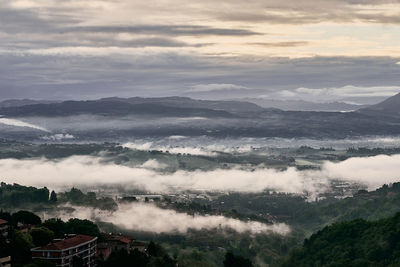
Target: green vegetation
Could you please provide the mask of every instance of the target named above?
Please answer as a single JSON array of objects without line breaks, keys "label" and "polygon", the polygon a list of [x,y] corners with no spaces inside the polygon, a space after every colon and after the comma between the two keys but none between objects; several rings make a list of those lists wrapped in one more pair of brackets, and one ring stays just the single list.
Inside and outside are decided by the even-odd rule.
[{"label": "green vegetation", "polygon": [[[307,202],[303,196],[299,196],[288,194],[267,192],[256,194],[243,194],[235,193],[221,196],[209,202],[210,210],[215,210],[225,212],[231,212],[235,211],[243,216],[245,215],[249,217],[255,214],[260,215],[267,220],[285,222],[295,227],[310,233],[320,229],[324,226],[335,222],[352,220],[359,218],[370,220],[375,220],[391,216],[400,211],[400,183],[394,183],[391,185],[384,185],[380,188],[374,191],[369,192],[365,190],[360,190],[351,197],[340,199],[329,197],[325,199],[313,202]],[[179,204],[179,208],[185,205]]]},{"label": "green vegetation", "polygon": [[348,222],[336,223],[323,229],[304,241],[302,248],[295,250],[282,266],[365,266],[377,267],[382,266],[400,266],[400,212],[393,217],[372,222],[359,219]]},{"label": "green vegetation", "polygon": [[98,199],[94,192],[83,193],[80,189],[72,188],[69,192],[59,193],[56,200],[60,203],[69,203],[74,205],[87,206],[107,210],[116,210],[118,207],[114,200],[112,198],[104,197]]},{"label": "green vegetation", "polygon": [[251,261],[240,256],[237,256],[230,252],[229,252],[227,253],[226,253],[224,262],[223,262],[225,267],[252,267],[253,265]]},{"label": "green vegetation", "polygon": [[[236,257],[247,259],[255,266],[266,264],[273,266],[279,266],[291,250],[303,242],[304,238],[328,225],[361,218],[370,221],[390,217],[400,211],[400,183],[395,183],[391,185],[385,185],[377,190],[370,192],[360,190],[352,197],[341,199],[329,198],[314,202],[307,202],[304,197],[287,194],[268,192],[253,194],[241,194],[215,195],[208,199],[198,199],[181,202],[166,198],[153,202],[158,206],[190,214],[215,215],[222,215],[242,220],[256,220],[264,223],[275,222],[287,222],[293,229],[287,237],[269,233],[252,235],[224,229],[200,230],[189,230],[185,235],[173,234],[156,234],[136,232],[124,230],[124,232],[143,240],[153,240],[160,244],[168,255],[175,255],[169,258],[181,266],[223,266],[225,254],[229,251]],[[74,219],[65,222],[59,219],[51,219],[42,223],[39,217],[29,211],[19,211],[12,214],[5,212],[0,212],[0,218],[7,220],[15,227],[20,223],[36,225],[38,228],[30,230],[27,234],[15,234],[15,243],[20,245],[15,248],[21,256],[26,246],[43,244],[53,237],[60,238],[69,233],[86,234],[101,237],[99,227],[91,221]],[[44,207],[55,209],[62,204],[71,203],[77,206],[86,206],[104,209],[114,209],[118,206],[112,198],[98,198],[96,194],[92,192],[85,193],[73,187],[70,191],[54,193],[52,202],[49,197]],[[2,184],[9,192],[22,191],[28,194],[35,192],[36,188]],[[140,261],[141,253],[122,253],[112,256],[115,261],[122,257],[128,259],[136,258]],[[119,228],[113,225],[98,222],[103,231],[120,232]],[[121,202],[140,201],[134,197],[125,196]],[[158,261],[162,261],[164,256],[157,256]]]},{"label": "green vegetation", "polygon": [[43,246],[47,244],[54,239],[55,235],[54,236],[54,232],[47,228],[42,226],[43,227],[33,228],[30,232],[30,234],[32,238],[32,242],[37,246]]},{"label": "green vegetation", "polygon": [[[10,230],[9,243],[0,235],[0,256],[11,255],[13,260],[13,266],[35,267],[52,266],[38,261],[32,261],[30,248],[46,245],[55,238],[64,238],[66,234],[82,234],[96,236],[101,240],[102,236],[98,227],[96,224],[88,220],[71,219],[66,222],[59,219],[49,219],[42,223],[38,216],[28,211],[19,211],[12,214],[5,212],[0,212],[0,218],[10,222]],[[23,224],[24,228],[20,228],[19,223]],[[29,228],[25,228],[25,226],[29,226]]]},{"label": "green vegetation", "polygon": [[46,187],[42,188],[29,187],[23,186],[16,184],[10,185],[2,182],[0,185],[0,207],[18,207],[22,206],[26,204],[41,204],[49,202],[49,191]]},{"label": "green vegetation", "polygon": [[88,220],[82,220],[74,218],[69,220],[65,222],[60,219],[51,218],[53,219],[46,220],[43,224],[44,227],[51,230],[56,238],[63,238],[67,234],[83,234],[93,236],[101,237],[100,230],[96,224]]}]

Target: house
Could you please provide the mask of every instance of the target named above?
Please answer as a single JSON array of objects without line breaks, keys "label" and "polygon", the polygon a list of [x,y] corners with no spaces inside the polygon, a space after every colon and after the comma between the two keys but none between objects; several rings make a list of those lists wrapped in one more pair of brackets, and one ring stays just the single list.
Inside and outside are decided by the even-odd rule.
[{"label": "house", "polygon": [[0,257],[0,267],[11,267],[11,257],[9,256],[5,257]]},{"label": "house", "polygon": [[1,234],[4,238],[8,238],[9,230],[9,225],[8,221],[1,219],[0,220],[0,236]]},{"label": "house", "polygon": [[32,257],[34,259],[38,259],[47,260],[52,262],[56,264],[56,266],[66,266],[71,267],[74,261],[80,261],[84,266],[89,267],[96,266],[95,261],[97,250],[97,237],[95,237],[84,235],[70,235],[66,238],[61,240],[54,240],[49,244],[44,246],[31,249]]},{"label": "house", "polygon": [[135,238],[129,236],[125,236],[120,234],[109,234],[105,236],[106,242],[107,243],[109,247],[111,247],[113,251],[123,249],[129,251],[132,249],[131,247],[133,243],[135,240]]},{"label": "house", "polygon": [[98,249],[97,256],[102,259],[106,260],[108,258],[112,251],[122,250],[131,251],[135,250],[136,249],[142,252],[145,252],[146,246],[146,244],[142,242],[138,241],[134,238],[132,237],[120,234],[104,234],[104,237],[105,241],[101,243],[98,244]]},{"label": "house", "polygon": [[131,250],[135,250],[136,249],[142,252],[146,252],[146,243],[138,241],[133,241],[131,244]]},{"label": "house", "polygon": [[97,246],[97,258],[101,259],[102,260],[107,260],[110,255],[111,255],[112,251],[112,247],[108,245],[109,244],[102,242],[104,243],[99,243]]}]

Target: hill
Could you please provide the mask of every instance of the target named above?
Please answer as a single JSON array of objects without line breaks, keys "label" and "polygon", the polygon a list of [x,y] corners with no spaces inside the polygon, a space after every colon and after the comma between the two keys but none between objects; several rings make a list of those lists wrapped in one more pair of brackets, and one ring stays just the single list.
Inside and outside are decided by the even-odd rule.
[{"label": "hill", "polygon": [[342,102],[337,102],[319,103],[301,100],[279,100],[275,99],[253,98],[244,98],[243,101],[254,103],[262,107],[267,108],[274,108],[289,111],[314,111],[335,112],[344,111],[348,112],[360,109],[366,107],[366,105],[362,105],[350,104]]},{"label": "hill", "polygon": [[397,94],[387,99],[382,102],[372,106],[358,110],[359,113],[376,116],[382,116],[399,117],[400,115],[400,93]]},{"label": "hill", "polygon": [[112,101],[133,104],[133,105],[142,104],[152,104],[166,106],[170,107],[191,108],[209,109],[216,110],[223,110],[229,112],[236,113],[259,112],[265,109],[253,103],[248,102],[244,101],[221,101],[199,100],[186,97],[172,97],[150,98],[143,98],[139,97],[125,98],[112,97],[110,98],[103,98],[98,101]]},{"label": "hill", "polygon": [[131,104],[123,101],[109,100],[104,100],[100,101],[67,101],[59,103],[39,104],[1,108],[0,110],[0,114],[13,117],[36,116],[51,117],[60,116],[70,116],[84,114],[91,114],[105,116],[147,115],[156,115],[160,117],[189,117],[193,116],[206,117],[234,117],[234,115],[226,111],[220,110],[215,110],[203,108],[198,108],[166,106],[158,103],[149,103]]},{"label": "hill", "polygon": [[0,108],[16,107],[28,105],[41,104],[47,104],[59,102],[59,101],[44,100],[40,100],[22,99],[23,100],[15,99],[9,99],[11,100],[7,100],[0,102]]},{"label": "hill", "polygon": [[[56,103],[25,105],[0,108],[0,115],[6,119],[16,119],[28,123],[44,127],[56,132],[66,132],[79,138],[95,138],[99,140],[105,140],[119,138],[129,138],[133,136],[160,137],[176,135],[186,136],[241,137],[274,137],[291,138],[295,137],[316,138],[343,138],[373,135],[400,135],[399,113],[392,112],[388,107],[386,112],[378,112],[372,113],[361,110],[357,112],[286,111],[270,108],[264,108],[252,103],[236,101],[214,101],[198,100],[181,97],[147,98],[118,98],[114,97],[88,101],[68,101]],[[29,140],[37,138],[34,132],[30,138],[27,128],[6,126],[0,122],[0,138]],[[169,117],[176,117],[184,119],[164,120]],[[394,110],[398,107],[394,104],[387,104]],[[393,99],[389,99],[387,103],[392,103]]]},{"label": "hill", "polygon": [[370,222],[360,219],[348,222],[336,223],[323,229],[304,241],[303,246],[299,249],[294,251],[282,266],[382,266],[400,266],[400,212],[393,217],[372,222]]}]

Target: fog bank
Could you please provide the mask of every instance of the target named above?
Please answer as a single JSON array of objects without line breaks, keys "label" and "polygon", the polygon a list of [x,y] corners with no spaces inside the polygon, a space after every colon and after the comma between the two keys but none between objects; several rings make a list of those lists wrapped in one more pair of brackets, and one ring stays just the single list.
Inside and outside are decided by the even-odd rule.
[{"label": "fog bank", "polygon": [[34,124],[29,123],[19,120],[15,119],[3,118],[0,115],[0,124],[17,127],[25,127],[34,129],[46,132],[50,132],[49,130],[43,127],[38,126]]},{"label": "fog bank", "polygon": [[375,189],[386,183],[392,183],[400,180],[400,155],[389,156],[381,155],[373,157],[351,158],[338,163],[324,162],[320,170],[299,171],[293,167],[282,171],[266,168],[261,166],[252,170],[244,169],[220,169],[209,171],[177,171],[173,173],[165,173],[158,171],[165,166],[153,159],[138,167],[130,167],[108,163],[103,163],[99,157],[85,156],[74,156],[57,161],[42,159],[29,159],[25,160],[11,159],[0,159],[0,166],[1,180],[7,183],[16,183],[35,186],[46,186],[59,191],[73,187],[95,187],[104,185],[111,186],[122,186],[126,189],[141,189],[149,192],[162,193],[180,192],[190,190],[242,192],[260,192],[266,189],[290,193],[300,193],[317,194],[329,190],[330,180],[338,180],[361,183],[367,185],[370,190]]},{"label": "fog bank", "polygon": [[253,221],[247,221],[247,222],[221,216],[209,215],[211,216],[196,215],[192,216],[185,213],[180,213],[170,209],[162,209],[151,204],[137,203],[120,205],[117,211],[111,212],[84,207],[74,207],[75,211],[71,213],[59,212],[58,216],[65,220],[72,218],[88,219],[111,223],[127,230],[141,231],[159,233],[178,233],[185,234],[190,228],[195,230],[220,228],[225,229],[232,229],[240,233],[248,232],[252,234],[273,233],[284,235],[290,233],[290,228],[286,224],[280,223],[270,225]]}]

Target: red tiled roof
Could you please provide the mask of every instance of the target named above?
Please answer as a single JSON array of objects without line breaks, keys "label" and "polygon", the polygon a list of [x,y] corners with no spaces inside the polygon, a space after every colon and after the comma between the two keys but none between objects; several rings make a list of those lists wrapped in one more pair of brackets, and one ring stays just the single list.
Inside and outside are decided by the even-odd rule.
[{"label": "red tiled roof", "polygon": [[132,242],[136,239],[135,238],[128,236],[121,235],[117,234],[111,234],[106,237],[106,239],[109,241],[119,241],[127,244]]},{"label": "red tiled roof", "polygon": [[3,224],[7,224],[8,222],[8,221],[1,219],[0,220],[0,225]]},{"label": "red tiled roof", "polygon": [[95,237],[84,235],[78,235],[62,240],[53,242],[45,246],[40,247],[32,249],[33,250],[64,250],[70,248],[76,247],[87,242],[97,239],[97,237]]},{"label": "red tiled roof", "polygon": [[118,240],[123,243],[129,244],[132,240],[126,237],[122,237]]}]

